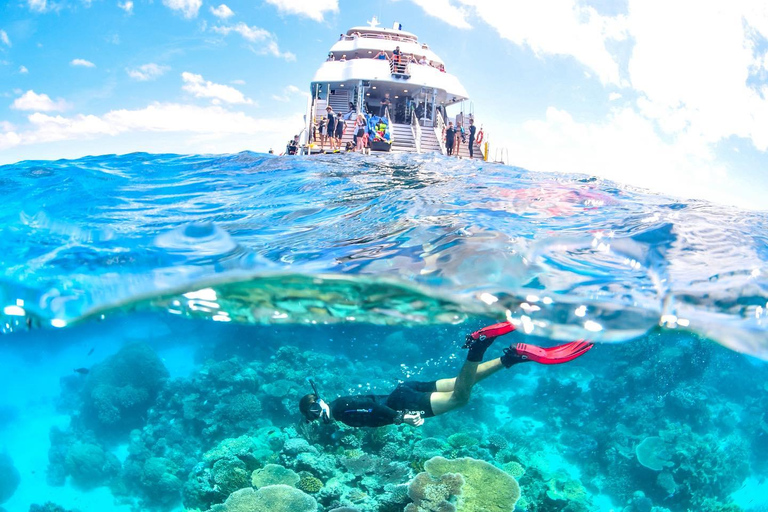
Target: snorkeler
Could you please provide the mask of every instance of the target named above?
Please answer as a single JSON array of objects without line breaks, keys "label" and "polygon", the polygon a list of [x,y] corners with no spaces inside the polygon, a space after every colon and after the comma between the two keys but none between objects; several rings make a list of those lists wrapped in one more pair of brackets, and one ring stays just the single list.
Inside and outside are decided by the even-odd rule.
[{"label": "snorkeler", "polygon": [[481,329],[466,336],[465,349],[469,349],[467,358],[457,377],[428,382],[411,381],[401,383],[390,395],[343,396],[328,403],[321,398],[314,383],[309,380],[314,392],[301,397],[299,408],[306,421],[322,420],[326,424],[337,420],[354,427],[375,427],[404,423],[414,426],[421,426],[425,418],[440,415],[468,404],[473,386],[503,368],[509,368],[516,364],[532,361],[543,364],[561,364],[581,356],[593,347],[592,343],[581,340],[547,348],[521,343],[505,348],[501,357],[482,363],[485,352],[497,337],[512,332],[515,327],[509,322],[502,322]]}]

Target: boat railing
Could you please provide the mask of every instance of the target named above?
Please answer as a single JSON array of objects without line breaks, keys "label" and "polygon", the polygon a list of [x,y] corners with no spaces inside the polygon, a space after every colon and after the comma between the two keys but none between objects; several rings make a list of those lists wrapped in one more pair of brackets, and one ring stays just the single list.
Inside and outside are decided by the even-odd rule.
[{"label": "boat railing", "polygon": [[414,109],[411,112],[411,123],[412,133],[414,138],[416,150],[417,153],[421,153],[421,127],[417,117]]},{"label": "boat railing", "polygon": [[[410,43],[419,44],[415,38],[400,36],[392,34],[376,33],[361,33],[357,32],[350,35],[345,35],[339,40],[350,41],[360,38],[369,39],[388,40],[406,43]],[[422,48],[428,45],[423,44]]]},{"label": "boat railing", "polygon": [[397,77],[402,77],[406,78],[410,77],[410,67],[409,63],[406,59],[402,58],[400,60],[392,59],[390,63],[391,74]]},{"label": "boat railing", "polygon": [[435,118],[435,124],[434,128],[436,137],[442,154],[445,155],[446,153],[445,143],[443,137],[445,125],[441,111],[437,110]]}]

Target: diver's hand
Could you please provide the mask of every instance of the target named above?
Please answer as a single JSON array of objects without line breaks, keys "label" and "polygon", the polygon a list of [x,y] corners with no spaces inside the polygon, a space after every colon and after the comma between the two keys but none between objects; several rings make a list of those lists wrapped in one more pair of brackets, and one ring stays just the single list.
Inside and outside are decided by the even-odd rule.
[{"label": "diver's hand", "polygon": [[424,419],[419,411],[412,411],[406,413],[403,417],[403,422],[410,425],[415,427],[419,427],[423,425]]}]

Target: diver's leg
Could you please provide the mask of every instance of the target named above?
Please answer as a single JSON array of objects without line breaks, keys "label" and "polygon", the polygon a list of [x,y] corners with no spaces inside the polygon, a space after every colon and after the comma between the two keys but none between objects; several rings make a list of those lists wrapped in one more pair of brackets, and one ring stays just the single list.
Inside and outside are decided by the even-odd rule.
[{"label": "diver's leg", "polygon": [[[504,367],[500,358],[495,359],[482,363],[478,367],[475,376],[475,384],[494,374]],[[441,379],[436,382],[436,392],[449,392],[454,390],[456,379],[455,377],[453,378],[449,378]]]}]

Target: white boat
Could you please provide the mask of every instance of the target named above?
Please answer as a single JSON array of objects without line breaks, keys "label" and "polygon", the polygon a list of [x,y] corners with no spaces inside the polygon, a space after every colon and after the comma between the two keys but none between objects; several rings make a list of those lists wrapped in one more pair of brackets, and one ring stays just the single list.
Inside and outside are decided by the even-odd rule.
[{"label": "white boat", "polygon": [[[444,127],[448,121],[463,124],[467,139],[459,146],[459,155],[469,159],[468,141],[470,112],[457,114],[455,118],[447,119],[446,107],[458,104],[471,108],[467,91],[456,76],[446,69],[443,60],[425,43],[419,41],[416,35],[406,31],[396,22],[392,28],[382,28],[375,17],[365,26],[352,27],[336,41],[330,49],[327,59],[317,70],[311,83],[305,126],[300,137],[301,153],[314,153],[330,149],[326,143],[321,147],[318,126],[326,114],[326,107],[331,106],[335,114],[342,117],[346,125],[342,146],[353,139],[354,124],[359,112],[370,116],[380,116],[386,120],[380,126],[388,126],[384,140],[372,131],[371,149],[375,151],[436,152],[447,154],[444,140]],[[475,144],[474,158],[483,158],[479,143]]]}]

